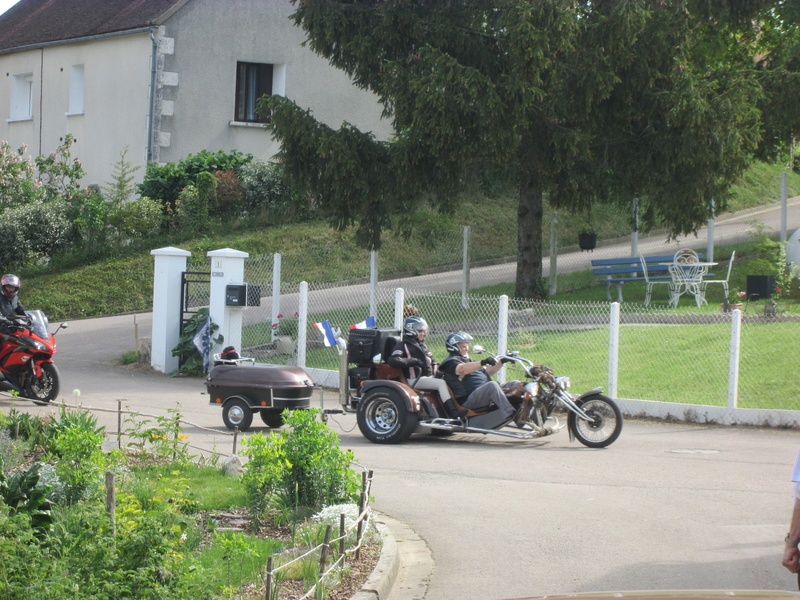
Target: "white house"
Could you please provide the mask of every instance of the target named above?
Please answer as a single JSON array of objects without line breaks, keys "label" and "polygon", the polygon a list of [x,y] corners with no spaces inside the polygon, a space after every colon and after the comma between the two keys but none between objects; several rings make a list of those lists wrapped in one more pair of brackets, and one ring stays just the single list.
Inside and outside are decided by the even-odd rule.
[{"label": "white house", "polygon": [[[15,149],[25,143],[31,156],[52,152],[68,132],[78,140],[71,153],[82,161],[87,174],[83,184],[107,184],[123,149],[128,148],[127,160],[142,167],[150,161],[173,162],[199,151],[238,150],[266,161],[280,149],[269,133],[269,124],[260,122],[254,110],[257,99],[264,93],[285,95],[334,128],[347,121],[384,139],[391,133],[390,122],[381,119],[381,107],[373,95],[354,86],[348,77],[302,45],[306,35],[288,19],[294,8],[289,0],[22,0],[0,17],[0,140],[7,140]],[[140,181],[144,167],[135,174]]]}]

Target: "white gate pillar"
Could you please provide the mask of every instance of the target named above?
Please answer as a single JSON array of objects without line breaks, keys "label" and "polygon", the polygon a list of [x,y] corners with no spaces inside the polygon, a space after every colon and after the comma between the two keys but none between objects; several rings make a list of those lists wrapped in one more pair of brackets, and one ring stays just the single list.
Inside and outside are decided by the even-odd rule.
[{"label": "white gate pillar", "polygon": [[212,323],[220,326],[213,336],[223,335],[222,347],[218,347],[212,340],[211,354],[218,352],[225,346],[231,345],[241,352],[241,337],[243,310],[243,306],[226,306],[226,288],[228,284],[244,285],[244,259],[249,257],[249,253],[227,248],[207,252],[207,256],[211,259],[210,281],[209,315]]},{"label": "white gate pillar", "polygon": [[182,316],[181,297],[182,275],[186,270],[187,260],[191,253],[175,247],[166,247],[150,251],[154,258],[153,310],[151,341],[151,368],[164,373],[169,373],[178,369],[179,357],[172,356],[172,351],[178,343]]}]

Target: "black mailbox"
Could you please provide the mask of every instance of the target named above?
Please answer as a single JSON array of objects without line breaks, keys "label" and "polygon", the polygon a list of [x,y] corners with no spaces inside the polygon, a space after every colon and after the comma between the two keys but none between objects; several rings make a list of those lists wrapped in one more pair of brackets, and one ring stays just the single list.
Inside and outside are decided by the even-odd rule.
[{"label": "black mailbox", "polygon": [[226,306],[260,306],[261,290],[260,286],[245,284],[230,284],[226,286]]},{"label": "black mailbox", "polygon": [[246,292],[247,288],[246,284],[230,284],[226,286],[226,306],[246,306]]}]

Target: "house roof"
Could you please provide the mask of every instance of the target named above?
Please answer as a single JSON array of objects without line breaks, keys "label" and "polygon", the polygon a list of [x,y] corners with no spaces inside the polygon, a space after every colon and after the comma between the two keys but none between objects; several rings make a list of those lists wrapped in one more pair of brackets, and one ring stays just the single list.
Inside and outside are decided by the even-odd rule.
[{"label": "house roof", "polygon": [[126,31],[161,24],[188,0],[21,0],[0,16],[0,53],[18,48]]}]

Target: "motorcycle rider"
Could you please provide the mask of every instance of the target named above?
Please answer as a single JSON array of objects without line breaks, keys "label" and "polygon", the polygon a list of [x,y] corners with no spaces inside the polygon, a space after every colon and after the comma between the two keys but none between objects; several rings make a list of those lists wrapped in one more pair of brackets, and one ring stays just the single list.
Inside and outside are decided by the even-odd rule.
[{"label": "motorcycle rider", "polygon": [[480,361],[468,357],[469,344],[473,339],[471,335],[462,331],[448,334],[445,341],[449,355],[439,366],[445,381],[453,392],[457,402],[464,408],[480,413],[488,410],[494,405],[498,409],[470,418],[468,422],[471,426],[490,429],[503,425],[513,418],[515,411],[499,384],[490,378],[502,368],[503,358],[500,363],[490,356]]},{"label": "motorcycle rider", "polygon": [[18,294],[20,287],[20,280],[18,276],[11,274],[4,274],[0,280],[0,329],[7,331],[15,326],[20,320],[18,316],[24,317],[23,321],[29,323],[30,319],[26,315],[25,309],[19,299]]},{"label": "motorcycle rider", "polygon": [[451,399],[451,394],[444,380],[434,377],[438,369],[438,363],[433,359],[432,354],[425,344],[424,340],[429,330],[427,322],[423,318],[416,315],[410,315],[403,322],[403,339],[396,344],[391,353],[388,360],[389,365],[402,370],[409,384],[416,389],[423,390],[437,391],[443,403]]}]

